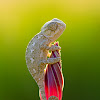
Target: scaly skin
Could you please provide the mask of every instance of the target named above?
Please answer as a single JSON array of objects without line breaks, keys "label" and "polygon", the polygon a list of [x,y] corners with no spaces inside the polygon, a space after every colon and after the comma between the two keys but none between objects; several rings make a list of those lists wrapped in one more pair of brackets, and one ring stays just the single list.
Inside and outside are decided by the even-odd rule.
[{"label": "scaly skin", "polygon": [[44,25],[41,30],[41,32],[40,32],[36,35],[32,39],[29,43],[26,50],[26,63],[30,73],[37,83],[39,87],[39,91],[41,92],[42,99],[45,100],[46,100],[44,89],[44,71],[46,64],[53,64],[60,61],[61,59],[60,57],[56,58],[48,58],[47,60],[47,56],[49,52],[49,50],[52,51],[62,49],[58,46],[51,45],[51,43],[53,43],[63,32],[66,26],[64,23],[65,22],[63,22],[58,19],[54,19],[50,21],[45,24]]}]

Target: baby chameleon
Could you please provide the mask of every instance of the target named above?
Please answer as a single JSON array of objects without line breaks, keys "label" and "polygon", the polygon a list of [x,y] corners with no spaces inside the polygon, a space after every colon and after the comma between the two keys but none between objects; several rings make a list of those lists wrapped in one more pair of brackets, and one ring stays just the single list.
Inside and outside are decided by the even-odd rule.
[{"label": "baby chameleon", "polygon": [[58,39],[65,29],[66,28],[66,24],[60,20],[56,18],[55,18],[50,21],[44,24],[44,25],[39,33],[35,35],[29,43],[26,50],[26,63],[29,70],[29,71],[34,79],[38,85],[39,86],[39,90],[41,93],[42,99],[45,100],[46,100],[44,89],[44,71],[46,64],[53,64],[58,62],[62,59],[60,57],[56,58],[47,58],[47,57],[49,53],[49,51],[61,50],[60,49],[62,48],[60,47],[55,45],[51,45],[51,43],[52,43],[57,39]]}]

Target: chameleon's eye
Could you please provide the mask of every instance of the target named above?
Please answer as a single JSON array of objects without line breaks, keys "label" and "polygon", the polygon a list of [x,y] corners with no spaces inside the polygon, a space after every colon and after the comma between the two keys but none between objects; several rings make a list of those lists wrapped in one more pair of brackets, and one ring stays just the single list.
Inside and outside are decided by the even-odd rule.
[{"label": "chameleon's eye", "polygon": [[56,22],[52,22],[48,24],[48,29],[52,31],[55,31],[57,29],[58,25]]}]

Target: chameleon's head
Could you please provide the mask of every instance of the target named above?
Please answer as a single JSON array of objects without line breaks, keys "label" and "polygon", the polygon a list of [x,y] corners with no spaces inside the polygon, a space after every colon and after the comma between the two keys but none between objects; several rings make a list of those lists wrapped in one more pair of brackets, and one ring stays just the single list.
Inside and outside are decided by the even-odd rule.
[{"label": "chameleon's head", "polygon": [[62,21],[56,18],[55,18],[50,21],[44,24],[44,25],[41,30],[41,31],[45,37],[49,38],[51,41],[54,41],[62,34],[66,27],[66,24]]}]

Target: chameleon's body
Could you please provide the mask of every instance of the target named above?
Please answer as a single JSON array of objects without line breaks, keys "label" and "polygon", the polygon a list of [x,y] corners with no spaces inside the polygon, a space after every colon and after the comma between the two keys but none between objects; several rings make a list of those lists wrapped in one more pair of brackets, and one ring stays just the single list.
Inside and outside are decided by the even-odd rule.
[{"label": "chameleon's body", "polygon": [[51,43],[55,41],[63,32],[66,26],[63,22],[57,19],[54,19],[48,22],[42,27],[41,32],[40,32],[34,37],[32,39],[29,43],[26,50],[26,63],[30,73],[37,83],[39,87],[39,91],[41,92],[42,99],[45,100],[46,100],[44,89],[44,73],[45,65],[48,64],[53,64],[60,61],[61,58],[60,57],[56,58],[48,58],[47,60],[47,56],[49,52],[49,50],[52,51],[62,49],[58,46],[53,46],[53,44],[50,48]]}]

